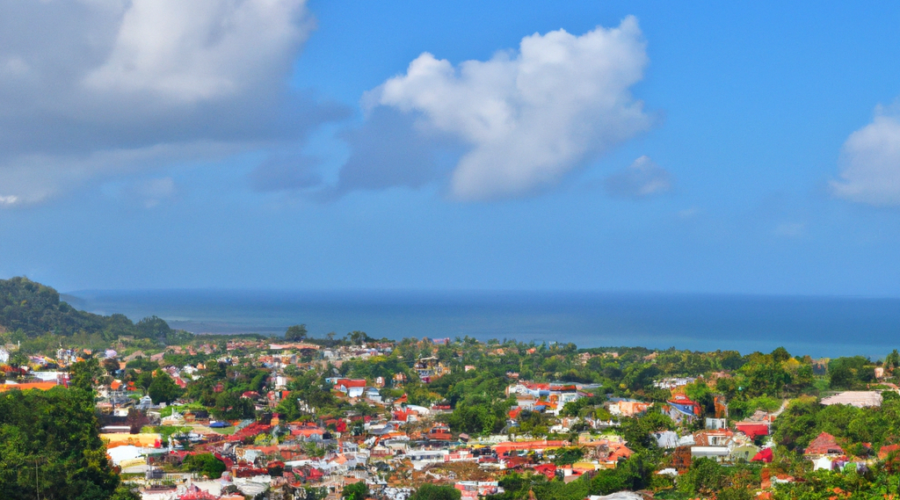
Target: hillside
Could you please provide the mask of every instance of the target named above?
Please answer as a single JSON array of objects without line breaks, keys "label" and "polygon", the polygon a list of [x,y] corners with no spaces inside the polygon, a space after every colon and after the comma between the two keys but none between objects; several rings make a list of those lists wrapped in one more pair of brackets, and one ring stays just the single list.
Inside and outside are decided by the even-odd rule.
[{"label": "hillside", "polygon": [[122,314],[107,316],[98,315],[79,310],[59,298],[60,294],[54,289],[23,277],[17,277],[7,280],[0,280],[0,328],[7,332],[20,331],[28,337],[34,337],[46,334],[69,336],[79,333],[93,334],[98,333],[107,339],[114,339],[124,335],[152,339],[162,342],[173,339],[183,333],[172,330],[164,320],[156,317],[145,318],[136,324]]}]

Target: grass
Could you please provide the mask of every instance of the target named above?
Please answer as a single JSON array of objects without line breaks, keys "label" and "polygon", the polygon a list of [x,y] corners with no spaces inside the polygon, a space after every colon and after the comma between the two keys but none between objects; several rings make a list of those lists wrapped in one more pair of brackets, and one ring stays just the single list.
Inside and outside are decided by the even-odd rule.
[{"label": "grass", "polygon": [[232,435],[236,433],[237,431],[237,427],[233,426],[229,427],[223,428],[211,428],[211,430],[219,434],[226,435]]}]

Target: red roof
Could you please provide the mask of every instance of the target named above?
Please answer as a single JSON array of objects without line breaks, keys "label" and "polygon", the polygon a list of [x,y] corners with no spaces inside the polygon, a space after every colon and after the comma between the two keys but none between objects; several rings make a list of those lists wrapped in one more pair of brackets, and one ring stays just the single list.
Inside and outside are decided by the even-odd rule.
[{"label": "red roof", "polygon": [[556,464],[548,463],[546,464],[539,465],[534,468],[535,472],[543,475],[549,479],[554,479],[557,468]]},{"label": "red roof", "polygon": [[404,422],[408,421],[409,416],[414,413],[412,410],[407,409],[401,410],[393,412],[392,416],[394,420]]},{"label": "red roof", "polygon": [[364,387],[368,384],[365,379],[341,379],[336,382],[335,386],[354,387]]},{"label": "red roof", "polygon": [[59,385],[54,382],[36,382],[34,383],[8,384],[0,384],[0,392],[3,392],[11,390],[27,390],[32,389],[47,390]]},{"label": "red roof", "polygon": [[753,462],[758,462],[771,463],[773,459],[773,453],[772,448],[765,448],[757,453],[751,460]]},{"label": "red roof", "polygon": [[827,433],[823,432],[810,443],[805,452],[806,455],[841,455],[845,454],[844,450],[837,444],[835,437]]},{"label": "red roof", "polygon": [[900,451],[900,444],[893,444],[891,445],[886,445],[881,447],[878,454],[878,459],[884,460],[891,453]]},{"label": "red roof", "polygon": [[752,439],[758,436],[765,436],[769,435],[769,427],[767,423],[745,422],[736,423],[736,429],[745,434]]}]

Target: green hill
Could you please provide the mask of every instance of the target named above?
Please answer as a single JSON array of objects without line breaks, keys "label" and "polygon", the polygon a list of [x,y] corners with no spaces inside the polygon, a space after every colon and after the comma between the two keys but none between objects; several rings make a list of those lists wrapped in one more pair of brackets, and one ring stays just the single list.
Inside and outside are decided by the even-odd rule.
[{"label": "green hill", "polygon": [[78,334],[100,334],[104,339],[112,340],[122,336],[150,339],[165,343],[170,343],[182,339],[186,332],[172,330],[164,320],[154,317],[146,318],[135,324],[123,314],[114,314],[110,316],[97,315],[76,309],[66,302],[60,299],[60,294],[54,289],[23,277],[16,277],[8,280],[0,280],[0,329],[7,332],[20,332],[29,338],[48,334],[68,337]]}]

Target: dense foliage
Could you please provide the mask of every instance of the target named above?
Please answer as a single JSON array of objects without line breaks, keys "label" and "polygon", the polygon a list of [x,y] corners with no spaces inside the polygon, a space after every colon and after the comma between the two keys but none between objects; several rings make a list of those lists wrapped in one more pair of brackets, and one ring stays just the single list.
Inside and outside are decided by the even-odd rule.
[{"label": "dense foliage", "polygon": [[409,500],[460,500],[461,496],[461,492],[453,487],[436,485],[426,483],[417,489],[418,490],[409,497]]},{"label": "dense foliage", "polygon": [[55,289],[29,280],[23,277],[15,277],[8,280],[0,280],[0,327],[7,332],[7,341],[20,342],[43,336],[59,337],[90,336],[108,341],[124,336],[131,336],[138,339],[147,339],[162,343],[176,343],[189,339],[191,335],[185,332],[172,330],[162,319],[155,317],[146,318],[135,324],[123,314],[104,316],[81,311],[60,299],[60,295]]},{"label": "dense foliage", "polygon": [[212,453],[203,453],[195,455],[188,455],[181,466],[186,470],[204,475],[212,479],[217,479],[221,477],[222,473],[227,470],[225,463],[218,459]]},{"label": "dense foliage", "polygon": [[70,389],[60,387],[47,391],[25,391],[13,390],[0,394],[0,491],[5,499],[12,500],[40,498],[50,500],[97,500],[135,498],[125,490],[119,490],[120,481],[107,459],[105,448],[99,437],[97,419],[94,415],[93,393],[74,387]]}]

